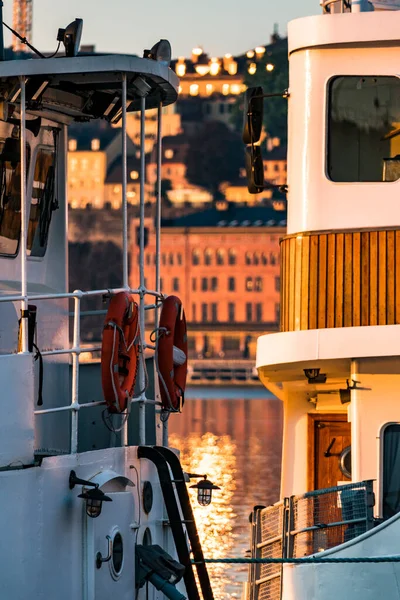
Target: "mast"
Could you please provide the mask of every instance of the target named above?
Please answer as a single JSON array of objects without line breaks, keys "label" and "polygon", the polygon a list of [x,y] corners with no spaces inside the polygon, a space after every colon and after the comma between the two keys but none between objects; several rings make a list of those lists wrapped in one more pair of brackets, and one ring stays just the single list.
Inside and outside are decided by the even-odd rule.
[{"label": "mast", "polygon": [[[19,33],[21,37],[31,41],[32,35],[32,12],[33,0],[14,0],[13,7],[13,29]],[[12,48],[14,52],[27,52],[27,46],[19,39],[13,35]]]}]

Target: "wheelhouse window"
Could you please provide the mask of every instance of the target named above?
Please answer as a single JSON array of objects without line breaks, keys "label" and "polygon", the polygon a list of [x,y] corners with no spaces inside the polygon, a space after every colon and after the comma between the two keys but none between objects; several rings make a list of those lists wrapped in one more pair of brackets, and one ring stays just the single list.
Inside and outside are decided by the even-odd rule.
[{"label": "wheelhouse window", "polygon": [[383,475],[382,506],[384,518],[389,518],[400,511],[400,424],[391,424],[384,429],[383,446]]},{"label": "wheelhouse window", "polygon": [[[44,256],[46,250],[50,225],[53,211],[58,207],[57,201],[55,195],[55,155],[53,149],[50,148],[46,149],[39,149],[36,159],[32,189],[32,195],[27,238],[27,254],[32,256],[39,257]],[[146,258],[150,259],[149,254]]]},{"label": "wheelhouse window", "polygon": [[[0,254],[10,256],[17,256],[21,227],[21,179],[20,144],[19,139],[11,137],[0,142]],[[26,171],[28,174],[30,154],[28,146],[27,148],[27,167]]]},{"label": "wheelhouse window", "polygon": [[329,85],[328,146],[328,159],[327,172],[330,180],[340,182],[372,182],[395,181],[400,177],[400,80],[396,77],[383,77],[342,76],[332,79]]}]

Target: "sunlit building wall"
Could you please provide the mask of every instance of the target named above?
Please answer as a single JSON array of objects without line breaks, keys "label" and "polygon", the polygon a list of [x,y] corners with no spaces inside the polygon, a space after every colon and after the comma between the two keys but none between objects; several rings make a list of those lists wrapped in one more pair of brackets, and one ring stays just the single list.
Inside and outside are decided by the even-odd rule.
[{"label": "sunlit building wall", "polygon": [[[277,330],[279,321],[280,269],[279,240],[285,233],[286,213],[267,207],[237,209],[239,219],[227,217],[231,212],[212,209],[184,217],[173,222],[164,222],[161,235],[161,288],[164,293],[178,295],[182,300],[190,327],[190,352],[192,357],[254,358],[256,337],[262,332]],[[149,243],[145,250],[146,284],[149,289],[155,289],[155,242],[153,221],[149,218],[146,223],[149,234]],[[131,286],[138,286],[138,268],[139,248],[132,244]],[[137,221],[132,221],[131,239],[135,240]],[[266,224],[265,214],[269,217],[270,226]]]}]

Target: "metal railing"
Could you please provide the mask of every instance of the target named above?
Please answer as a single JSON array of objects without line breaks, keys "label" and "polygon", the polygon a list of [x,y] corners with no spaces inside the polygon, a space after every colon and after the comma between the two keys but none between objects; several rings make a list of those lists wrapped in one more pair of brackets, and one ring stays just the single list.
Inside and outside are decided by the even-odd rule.
[{"label": "metal railing", "polygon": [[[266,508],[255,510],[252,515],[253,538],[252,541],[252,558],[283,558],[285,554],[285,533],[286,527],[288,502],[286,498],[284,500]],[[250,587],[250,596],[249,600],[278,600],[281,596],[281,583],[282,565],[276,564],[255,564],[250,566],[249,573],[249,581],[253,583]]]},{"label": "metal railing", "polygon": [[[140,189],[139,262],[140,284],[138,289],[129,288],[128,257],[129,252],[127,200],[127,140],[126,136],[127,94],[127,77],[125,72],[122,76],[122,185],[122,288],[87,291],[77,290],[71,293],[37,294],[28,295],[27,268],[27,223],[28,211],[26,181],[27,160],[26,151],[26,80],[24,76],[20,76],[21,96],[21,227],[21,238],[19,246],[19,257],[21,265],[21,294],[0,296],[0,302],[20,302],[22,314],[26,314],[28,303],[40,300],[74,299],[73,320],[73,339],[71,347],[47,350],[42,352],[42,356],[61,355],[72,355],[72,386],[71,401],[69,405],[34,411],[37,416],[45,414],[67,411],[71,412],[71,426],[70,453],[76,453],[78,449],[78,413],[80,409],[104,405],[103,401],[80,404],[78,399],[80,354],[84,352],[92,352],[100,350],[100,346],[82,346],[80,320],[82,315],[81,306],[81,298],[114,294],[121,291],[139,295],[139,320],[142,339],[140,350],[144,359],[144,349],[156,349],[144,341],[145,331],[145,310],[155,309],[155,327],[158,322],[158,299],[163,297],[160,291],[160,275],[159,271],[160,253],[161,197],[161,164],[162,142],[161,133],[162,105],[161,100],[158,107],[157,144],[157,183],[156,206],[157,215],[155,228],[156,240],[156,270],[155,285],[156,291],[148,290],[144,283],[144,241],[145,237],[144,222],[145,125],[146,96],[141,96],[140,119],[141,124],[140,131]],[[138,381],[141,392],[139,396],[130,400],[139,403],[139,444],[145,445],[145,404],[156,402],[146,398],[146,377],[143,359],[139,363]],[[28,333],[27,318],[21,318],[21,354],[28,354]],[[128,445],[128,424],[126,419],[122,431],[122,445]],[[65,168],[67,131],[64,125],[64,153],[59,160]],[[167,419],[163,423],[163,444],[167,445],[168,436]],[[145,304],[146,294],[156,298],[154,304]]]},{"label": "metal railing", "polygon": [[[374,526],[373,509],[374,503],[373,480],[360,482],[308,492],[302,495],[286,498],[270,507],[255,507],[251,517],[251,558],[294,558],[306,556],[332,548],[364,533]],[[281,600],[282,564],[252,564],[249,568],[248,600]]]},{"label": "metal railing", "polygon": [[374,504],[373,481],[365,481],[309,492],[300,496],[295,496],[290,499],[289,557],[296,557],[305,556],[331,548],[350,540],[373,527],[373,508]]}]

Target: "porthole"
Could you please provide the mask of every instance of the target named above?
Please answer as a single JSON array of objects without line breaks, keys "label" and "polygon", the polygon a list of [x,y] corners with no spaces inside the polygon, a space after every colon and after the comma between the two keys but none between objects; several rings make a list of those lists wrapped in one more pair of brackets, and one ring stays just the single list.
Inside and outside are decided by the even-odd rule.
[{"label": "porthole", "polygon": [[142,545],[144,546],[148,546],[152,544],[152,539],[151,532],[149,528],[146,528],[146,529],[143,536]]},{"label": "porthole", "polygon": [[152,508],[153,504],[153,492],[151,483],[149,481],[145,481],[143,485],[143,508],[146,514],[149,514]]},{"label": "porthole", "polygon": [[343,475],[351,480],[351,447],[350,445],[346,447],[342,450],[342,451],[339,458],[339,468]]},{"label": "porthole", "polygon": [[114,579],[118,579],[120,577],[123,567],[124,558],[123,543],[123,539],[121,533],[117,532],[113,537],[112,552],[112,557],[110,563],[110,567],[112,575]]}]

